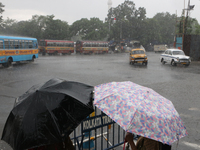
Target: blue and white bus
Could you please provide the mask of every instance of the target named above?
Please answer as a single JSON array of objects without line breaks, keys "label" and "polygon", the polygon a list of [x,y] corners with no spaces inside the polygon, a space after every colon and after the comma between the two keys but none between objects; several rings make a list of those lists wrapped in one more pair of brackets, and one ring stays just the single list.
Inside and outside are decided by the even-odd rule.
[{"label": "blue and white bus", "polygon": [[0,35],[0,65],[1,63],[4,67],[8,67],[13,63],[11,62],[29,61],[34,61],[35,58],[38,58],[38,43],[36,38],[22,37],[8,36],[4,36]]}]

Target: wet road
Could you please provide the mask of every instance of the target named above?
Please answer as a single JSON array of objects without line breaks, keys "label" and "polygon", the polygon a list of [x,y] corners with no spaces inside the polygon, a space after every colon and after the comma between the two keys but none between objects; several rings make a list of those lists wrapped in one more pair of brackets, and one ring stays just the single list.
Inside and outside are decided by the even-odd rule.
[{"label": "wet road", "polygon": [[[8,68],[4,68],[0,66],[0,136],[7,117],[14,104],[14,99],[28,90],[32,85],[43,82],[55,77],[73,81],[77,81],[92,85],[94,86],[102,83],[114,81],[131,81],[144,86],[150,87],[165,97],[172,101],[175,107],[179,113],[186,127],[189,135],[179,140],[178,149],[183,150],[200,150],[200,93],[200,62],[192,62],[188,68],[180,65],[176,67],[172,67],[171,65],[162,65],[159,60],[160,53],[147,52],[149,61],[148,66],[136,65],[129,65],[129,53],[99,55],[80,55],[58,56],[41,56],[33,63],[13,64],[13,66]],[[1,141],[0,142],[0,150],[11,150],[8,145]],[[177,142],[172,145],[175,150]]]}]

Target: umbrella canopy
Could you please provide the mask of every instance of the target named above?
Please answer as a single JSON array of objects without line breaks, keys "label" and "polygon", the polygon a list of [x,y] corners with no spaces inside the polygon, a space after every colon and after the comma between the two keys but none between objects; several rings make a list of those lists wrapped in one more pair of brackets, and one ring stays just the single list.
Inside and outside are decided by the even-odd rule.
[{"label": "umbrella canopy", "polygon": [[95,106],[105,113],[112,119],[122,127],[125,131],[129,132],[152,139],[170,145],[174,142],[188,134],[185,127],[171,101],[165,98],[153,90],[149,88],[139,85],[129,81],[125,82],[112,82],[99,85],[95,86],[94,103]]},{"label": "umbrella canopy", "polygon": [[92,101],[92,93],[94,89],[93,87],[79,82],[67,81],[60,79],[55,78],[50,80],[43,84],[34,86],[24,94],[17,99],[15,104],[7,119],[2,135],[2,139],[12,146],[13,150],[21,150],[40,146],[45,145],[56,143],[64,141],[69,135],[88,115],[94,111]]}]

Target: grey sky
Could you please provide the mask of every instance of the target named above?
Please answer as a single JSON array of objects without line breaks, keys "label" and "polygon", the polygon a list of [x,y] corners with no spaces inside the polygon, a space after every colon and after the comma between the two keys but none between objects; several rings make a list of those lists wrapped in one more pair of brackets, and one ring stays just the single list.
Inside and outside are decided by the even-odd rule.
[{"label": "grey sky", "polygon": [[[2,13],[3,19],[11,18],[9,19],[15,19],[18,21],[24,20],[28,20],[32,18],[32,15],[54,15],[55,19],[59,19],[63,21],[67,21],[70,25],[74,22],[83,18],[89,18],[96,17],[104,21],[107,15],[108,10],[108,6],[107,4],[108,0],[33,0],[35,1],[29,0],[0,0],[5,7],[4,8],[5,11]],[[181,16],[182,11],[184,8],[184,1],[185,3],[185,8],[188,4],[188,0],[134,0],[136,8],[140,7],[144,7],[147,13],[146,16],[151,19],[156,13],[161,12],[168,12],[171,14],[176,14],[176,11],[178,16]],[[200,24],[200,0],[190,0],[190,5],[195,5],[194,10],[190,11],[190,16],[197,19]],[[124,0],[112,0],[112,7],[116,7],[120,4],[124,2]]]}]

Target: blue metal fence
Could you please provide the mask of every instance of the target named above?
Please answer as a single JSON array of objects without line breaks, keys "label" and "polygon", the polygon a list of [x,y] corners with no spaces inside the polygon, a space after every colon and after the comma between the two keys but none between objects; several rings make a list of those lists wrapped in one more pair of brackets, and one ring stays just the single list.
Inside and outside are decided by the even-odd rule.
[{"label": "blue metal fence", "polygon": [[124,144],[125,131],[117,124],[105,114],[96,108],[95,109],[95,116],[91,116],[87,118],[82,122],[80,126],[76,128],[72,134],[70,136],[73,143],[74,143],[75,149],[82,150],[109,150]]}]

